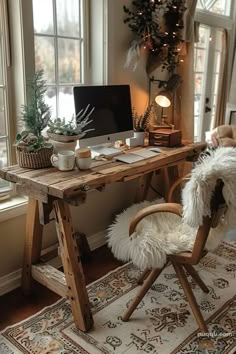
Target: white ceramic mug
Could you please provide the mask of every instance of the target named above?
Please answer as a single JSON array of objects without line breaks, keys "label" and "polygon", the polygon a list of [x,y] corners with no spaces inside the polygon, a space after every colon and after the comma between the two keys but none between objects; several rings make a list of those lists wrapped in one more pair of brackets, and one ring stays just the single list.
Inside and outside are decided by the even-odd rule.
[{"label": "white ceramic mug", "polygon": [[77,167],[81,170],[85,170],[90,168],[92,163],[91,154],[91,150],[88,148],[81,148],[76,150],[75,155],[76,156],[75,158]]},{"label": "white ceramic mug", "polygon": [[65,150],[63,151],[59,151],[58,154],[53,154],[51,157],[51,161],[52,165],[62,171],[69,171],[74,169],[75,163],[75,155],[74,151],[69,150]]}]

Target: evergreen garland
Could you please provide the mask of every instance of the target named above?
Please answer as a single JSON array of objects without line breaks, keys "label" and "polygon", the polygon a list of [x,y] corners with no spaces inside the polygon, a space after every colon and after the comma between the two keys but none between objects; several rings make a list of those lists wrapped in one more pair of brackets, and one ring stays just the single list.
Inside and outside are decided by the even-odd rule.
[{"label": "evergreen garland", "polygon": [[185,0],[137,0],[132,2],[134,9],[131,10],[125,6],[123,6],[124,11],[127,16],[124,20],[125,25],[127,23],[130,29],[138,38],[138,45],[143,47],[144,49],[148,49],[151,54],[159,55],[162,65],[162,69],[166,69],[172,72],[178,63],[177,57],[180,49],[178,47],[182,40],[181,35],[181,31],[183,28],[183,14],[186,9],[185,4]]}]

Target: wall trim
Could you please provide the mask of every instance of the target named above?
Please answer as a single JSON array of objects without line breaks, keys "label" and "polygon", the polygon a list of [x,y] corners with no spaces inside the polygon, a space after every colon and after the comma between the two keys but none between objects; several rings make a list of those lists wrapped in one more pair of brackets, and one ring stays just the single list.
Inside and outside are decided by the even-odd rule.
[{"label": "wall trim", "polygon": [[[0,296],[1,296],[21,286],[21,277],[22,269],[19,269],[2,277],[0,277]],[[106,243],[105,238],[105,231],[101,231],[97,233],[89,236],[88,237],[88,242],[91,250],[94,250],[102,246]],[[42,255],[53,250],[53,249],[57,248],[57,244],[55,244],[42,251]],[[54,263],[58,265],[58,262]]]},{"label": "wall trim", "polygon": [[27,202],[26,198],[22,197],[14,197],[7,200],[1,202],[0,207],[0,222],[3,222],[22,215],[26,214],[28,202]]}]

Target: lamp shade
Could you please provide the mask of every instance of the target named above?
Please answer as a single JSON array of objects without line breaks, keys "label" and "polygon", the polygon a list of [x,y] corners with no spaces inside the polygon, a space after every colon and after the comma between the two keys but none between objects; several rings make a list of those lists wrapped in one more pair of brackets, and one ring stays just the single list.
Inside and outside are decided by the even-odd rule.
[{"label": "lamp shade", "polygon": [[160,106],[164,108],[169,107],[171,105],[172,99],[172,93],[170,91],[164,90],[160,92],[159,92],[157,96],[155,98],[155,102]]}]

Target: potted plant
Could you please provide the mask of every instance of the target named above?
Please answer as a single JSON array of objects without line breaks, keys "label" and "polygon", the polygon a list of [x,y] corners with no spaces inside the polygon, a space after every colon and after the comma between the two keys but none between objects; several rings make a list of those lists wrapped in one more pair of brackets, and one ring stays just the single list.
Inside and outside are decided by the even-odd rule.
[{"label": "potted plant", "polygon": [[22,104],[21,119],[24,124],[24,130],[16,135],[16,146],[17,160],[20,167],[33,168],[42,168],[51,166],[50,158],[53,151],[52,145],[46,141],[41,132],[46,128],[50,118],[50,107],[44,102],[44,97],[46,90],[45,82],[43,79],[43,70],[38,70],[35,74],[32,80],[28,80],[27,86],[28,100],[27,104],[23,105]]},{"label": "potted plant", "polygon": [[71,120],[68,121],[64,118],[57,118],[53,120],[50,119],[48,123],[48,128],[47,133],[56,151],[63,149],[70,150],[75,148],[77,140],[85,135],[88,131],[95,130],[93,129],[85,129],[92,121],[90,117],[94,110],[94,106],[92,109],[89,109],[90,105],[89,104],[86,108],[81,110],[76,116],[72,116]]},{"label": "potted plant", "polygon": [[151,104],[152,105],[148,105],[148,106],[143,114],[138,114],[133,108],[132,112],[133,124],[134,132],[134,136],[136,140],[137,138],[137,145],[143,145],[144,143],[145,131],[147,131],[151,116],[152,109],[153,105]]}]

